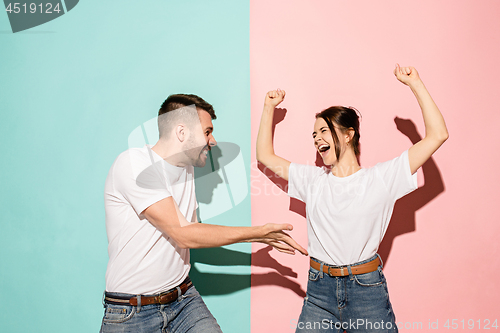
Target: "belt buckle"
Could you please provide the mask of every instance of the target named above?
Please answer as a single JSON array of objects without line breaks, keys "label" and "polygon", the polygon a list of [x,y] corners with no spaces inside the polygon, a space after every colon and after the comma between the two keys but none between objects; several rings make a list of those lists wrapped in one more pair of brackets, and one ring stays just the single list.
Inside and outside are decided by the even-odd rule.
[{"label": "belt buckle", "polygon": [[333,273],[335,269],[335,268],[331,266],[328,266],[328,274],[333,277],[337,276]]},{"label": "belt buckle", "polygon": [[161,300],[161,297],[164,296],[168,295],[168,293],[166,294],[160,294],[154,298],[158,299],[157,300],[157,303],[161,305],[162,304],[167,304],[168,302],[163,303]]}]

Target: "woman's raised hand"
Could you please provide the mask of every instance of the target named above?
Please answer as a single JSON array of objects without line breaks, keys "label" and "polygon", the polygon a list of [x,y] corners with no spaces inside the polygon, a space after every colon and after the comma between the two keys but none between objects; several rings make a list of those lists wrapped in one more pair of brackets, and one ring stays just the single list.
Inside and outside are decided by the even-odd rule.
[{"label": "woman's raised hand", "polygon": [[398,64],[396,64],[396,68],[394,69],[394,73],[398,80],[404,84],[410,86],[414,83],[421,81],[421,80],[417,71],[414,67],[408,66],[410,67],[402,67]]},{"label": "woman's raised hand", "polygon": [[276,89],[278,90],[273,90],[268,92],[266,95],[265,102],[265,106],[269,106],[273,108],[274,108],[281,103],[284,99],[286,94],[284,90]]}]

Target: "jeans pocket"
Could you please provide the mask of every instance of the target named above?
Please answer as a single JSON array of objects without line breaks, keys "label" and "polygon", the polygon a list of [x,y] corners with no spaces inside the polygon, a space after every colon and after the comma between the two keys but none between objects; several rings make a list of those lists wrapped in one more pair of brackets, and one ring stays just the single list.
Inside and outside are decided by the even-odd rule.
[{"label": "jeans pocket", "polygon": [[106,304],[104,316],[103,321],[105,323],[122,323],[129,320],[133,317],[136,312],[136,308],[133,306],[118,305],[110,304]]},{"label": "jeans pocket", "polygon": [[385,282],[385,278],[382,271],[380,267],[378,269],[372,272],[366,273],[364,274],[354,275],[355,280],[358,285],[363,286],[369,287],[372,286],[377,286],[382,284]]},{"label": "jeans pocket", "polygon": [[308,277],[309,281],[314,281],[318,280],[319,276],[320,276],[320,272],[316,270],[311,267],[309,270]]}]

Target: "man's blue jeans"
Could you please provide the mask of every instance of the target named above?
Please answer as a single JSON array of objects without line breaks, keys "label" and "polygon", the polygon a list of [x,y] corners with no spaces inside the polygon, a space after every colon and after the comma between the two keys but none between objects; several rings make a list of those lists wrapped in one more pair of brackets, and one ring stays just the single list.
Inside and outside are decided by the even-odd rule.
[{"label": "man's blue jeans", "polygon": [[[105,310],[100,333],[106,333],[128,332],[133,333],[155,333],[188,332],[192,333],[201,332],[222,332],[215,319],[210,312],[195,287],[191,286],[184,295],[180,296],[177,300],[167,304],[154,304],[143,306],[104,304]],[[135,296],[121,293],[108,293],[109,296]]]},{"label": "man's blue jeans", "polygon": [[[300,317],[297,323],[296,332],[354,332],[358,333],[365,332],[390,333],[398,332],[393,311],[389,298],[386,280],[383,274],[381,265],[377,270],[365,274],[333,277],[310,267],[307,291]],[[376,258],[374,257],[350,266],[354,266],[368,262]]]}]

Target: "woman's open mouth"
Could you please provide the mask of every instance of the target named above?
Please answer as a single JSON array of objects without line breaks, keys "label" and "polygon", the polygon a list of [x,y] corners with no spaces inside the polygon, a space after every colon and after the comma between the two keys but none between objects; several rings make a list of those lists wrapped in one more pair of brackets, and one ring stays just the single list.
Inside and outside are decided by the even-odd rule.
[{"label": "woman's open mouth", "polygon": [[329,149],[330,149],[330,146],[326,144],[321,144],[323,145],[318,146],[318,150],[321,156],[323,157],[327,154]]}]

